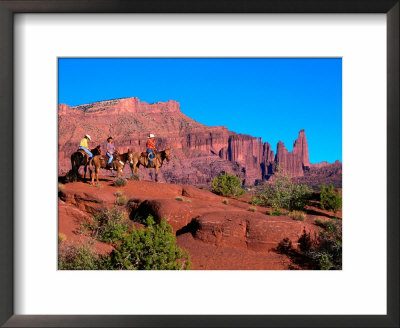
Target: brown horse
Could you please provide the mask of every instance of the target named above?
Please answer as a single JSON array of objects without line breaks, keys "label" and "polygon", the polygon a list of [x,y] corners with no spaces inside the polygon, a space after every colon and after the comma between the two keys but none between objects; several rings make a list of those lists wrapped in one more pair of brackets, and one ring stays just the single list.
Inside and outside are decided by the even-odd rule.
[{"label": "brown horse", "polygon": [[138,172],[140,165],[141,165],[147,168],[155,168],[155,181],[158,182],[158,174],[159,170],[162,166],[165,159],[166,159],[168,163],[170,160],[170,152],[171,152],[170,148],[169,148],[162,151],[158,152],[155,153],[155,157],[152,161],[152,163],[150,167],[149,164],[149,160],[147,156],[148,155],[144,156],[143,157],[142,152],[138,152],[134,153],[132,158],[132,162],[130,162],[132,173],[138,174]]},{"label": "brown horse", "polygon": [[122,166],[123,164],[122,170],[125,166],[126,162],[129,162],[131,166],[133,163],[133,156],[134,154],[129,148],[127,153],[120,154],[116,153],[114,156],[114,158],[118,160],[121,164]]},{"label": "brown horse", "polygon": [[[78,150],[71,155],[71,160],[72,172],[76,177],[77,178],[79,177],[79,173],[78,171],[80,167],[80,166],[84,165],[84,176],[83,178],[85,181],[86,177],[87,167],[89,163],[88,162],[87,157],[88,159],[88,155],[82,150]],[[91,150],[91,152],[93,156],[100,155],[101,153],[101,148],[99,144],[97,147]]]},{"label": "brown horse", "polygon": [[[108,156],[98,155],[92,158],[89,162],[89,168],[91,179],[91,184],[94,184],[94,179],[96,178],[97,183],[99,183],[99,179],[98,176],[100,168],[106,169],[107,168]],[[122,172],[123,165],[116,159],[113,159],[112,163],[114,168],[117,170],[117,177],[119,177]],[[93,164],[94,166],[94,174],[92,173],[93,171]]]},{"label": "brown horse", "polygon": [[[131,165],[133,162],[133,152],[129,149],[127,153],[120,154],[116,153],[114,155],[112,163],[113,169],[117,171],[117,177],[120,177],[121,174],[123,174],[123,168],[128,160]],[[97,183],[99,182],[98,175],[100,168],[107,168],[108,157],[104,156],[95,156],[89,163],[89,167],[91,178],[92,185],[96,176]],[[94,164],[95,168],[95,174],[92,174],[93,169],[92,164]]]}]

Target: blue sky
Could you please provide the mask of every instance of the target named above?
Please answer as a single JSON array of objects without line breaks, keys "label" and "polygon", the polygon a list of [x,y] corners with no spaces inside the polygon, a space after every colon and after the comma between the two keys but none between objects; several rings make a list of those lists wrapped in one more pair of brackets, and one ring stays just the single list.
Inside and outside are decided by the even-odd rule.
[{"label": "blue sky", "polygon": [[326,161],[342,160],[342,61],[338,58],[310,59],[278,58],[168,58],[114,58],[110,59],[92,58],[59,58],[59,103],[65,103],[72,106],[103,100],[126,97],[137,97],[142,101],[150,102],[166,101],[172,99],[179,102],[183,113],[201,123],[212,126],[223,125],[234,132],[252,135],[270,143],[274,151],[278,140],[283,141],[290,152],[300,130],[305,129],[308,142],[311,163]]}]

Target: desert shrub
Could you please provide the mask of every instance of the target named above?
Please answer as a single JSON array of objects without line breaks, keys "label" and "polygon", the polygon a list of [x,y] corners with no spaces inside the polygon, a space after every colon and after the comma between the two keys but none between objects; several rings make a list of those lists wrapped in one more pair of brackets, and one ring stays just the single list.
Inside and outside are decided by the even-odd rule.
[{"label": "desert shrub", "polygon": [[184,199],[181,197],[177,196],[176,198],[175,196],[175,200],[183,202]]},{"label": "desert shrub", "polygon": [[59,183],[58,184],[58,193],[62,192],[64,189],[64,185]]},{"label": "desert shrub", "polygon": [[102,209],[82,225],[89,230],[90,236],[98,240],[105,242],[115,242],[121,239],[126,231],[128,227],[126,221],[124,212],[120,211],[116,208],[110,209]]},{"label": "desert shrub", "polygon": [[230,202],[226,199],[223,199],[222,202],[223,204],[228,205],[229,203]]},{"label": "desert shrub", "polygon": [[123,195],[118,197],[117,198],[115,202],[117,206],[118,205],[121,206],[126,204],[127,202],[127,197]]},{"label": "desert shrub", "polygon": [[119,187],[126,186],[127,182],[127,179],[122,177],[117,177],[119,178],[115,178],[113,182],[113,185]]},{"label": "desert shrub", "polygon": [[266,185],[252,200],[253,205],[269,206],[273,207],[276,212],[279,212],[283,208],[291,211],[304,209],[312,193],[311,189],[306,185],[300,184],[296,185],[292,182],[290,177],[280,171],[277,171],[274,177],[274,182]]},{"label": "desert shrub", "polygon": [[248,211],[255,212],[257,211],[257,208],[253,207],[249,207],[248,210]]},{"label": "desert shrub", "polygon": [[119,190],[117,190],[117,191],[114,195],[114,196],[119,197],[123,195],[123,192]]},{"label": "desert shrub", "polygon": [[317,218],[316,220],[315,218],[315,223],[316,225],[321,227],[328,231],[329,233],[333,233],[337,232],[337,225],[335,221],[331,220],[322,220]]},{"label": "desert shrub", "polygon": [[298,184],[292,186],[290,198],[290,204],[288,209],[293,210],[300,210],[304,209],[306,205],[312,194],[312,191],[307,185],[303,184]]},{"label": "desert shrub", "polygon": [[300,221],[304,221],[306,219],[306,215],[305,212],[296,210],[293,211],[289,213],[289,217],[290,217],[294,220]]},{"label": "desert shrub", "polygon": [[129,179],[131,180],[138,181],[140,180],[140,178],[138,174],[134,173],[133,172]]},{"label": "desert shrub", "polygon": [[216,194],[224,196],[238,196],[243,194],[246,192],[241,188],[242,182],[242,180],[238,177],[234,175],[227,173],[223,174],[221,174],[217,177],[215,177],[212,181],[211,187],[211,191]]},{"label": "desert shrub", "polygon": [[279,216],[287,213],[283,211],[282,212],[280,208],[275,208],[275,209],[268,212],[268,215],[273,216]]},{"label": "desert shrub", "polygon": [[63,233],[58,233],[58,242],[59,244],[63,242],[67,239],[66,235]]},{"label": "desert shrub", "polygon": [[187,199],[186,201],[187,203],[191,203],[193,202],[189,199]]},{"label": "desert shrub", "polygon": [[309,232],[308,234],[304,229],[302,234],[298,241],[299,243],[299,247],[305,257],[309,259],[313,264],[314,268],[322,270],[342,270],[342,232],[341,225],[336,222],[332,221],[334,226],[325,231],[320,231],[313,240]]},{"label": "desert shrub", "polygon": [[260,193],[260,196],[256,197],[253,197],[250,202],[252,205],[259,206],[266,206],[266,201],[264,201]]},{"label": "desert shrub", "polygon": [[89,245],[81,245],[77,246],[71,245],[59,248],[58,261],[58,270],[100,270],[104,268],[104,258],[94,253]]},{"label": "desert shrub", "polygon": [[172,227],[163,219],[159,224],[155,224],[153,217],[149,215],[145,221],[146,228],[133,229],[128,233],[124,235],[121,241],[111,253],[106,264],[108,268],[118,270],[122,269],[131,270],[141,269],[148,270],[178,270],[191,268],[190,256],[187,252],[183,252],[180,248],[176,246],[176,240],[175,236],[172,232]]},{"label": "desert shrub", "polygon": [[333,267],[333,263],[331,262],[329,257],[328,254],[322,252],[318,262],[320,270],[329,270]]},{"label": "desert shrub", "polygon": [[332,184],[328,186],[322,185],[320,187],[320,203],[321,209],[324,209],[329,211],[333,211],[335,216],[336,216],[337,211],[339,211],[342,207],[342,198],[339,192],[338,191],[336,192],[333,185]]},{"label": "desert shrub", "polygon": [[97,183],[96,181],[95,186],[95,187],[100,189],[104,187],[103,186],[101,183]]}]

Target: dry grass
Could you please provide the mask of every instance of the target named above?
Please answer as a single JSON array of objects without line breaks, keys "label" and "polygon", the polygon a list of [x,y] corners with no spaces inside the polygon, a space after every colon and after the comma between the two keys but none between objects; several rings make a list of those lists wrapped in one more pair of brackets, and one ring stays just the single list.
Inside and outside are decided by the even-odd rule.
[{"label": "dry grass", "polygon": [[306,219],[306,215],[305,212],[296,210],[293,211],[289,213],[289,217],[290,217],[294,220],[300,221],[304,221]]}]

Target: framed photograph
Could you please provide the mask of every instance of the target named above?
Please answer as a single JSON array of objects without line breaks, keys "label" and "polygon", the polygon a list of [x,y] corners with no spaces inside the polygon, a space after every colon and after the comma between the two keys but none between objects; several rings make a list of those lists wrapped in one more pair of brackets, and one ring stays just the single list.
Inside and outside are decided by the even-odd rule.
[{"label": "framed photograph", "polygon": [[186,3],[94,1],[90,3],[73,3],[66,1],[0,1],[1,33],[1,97],[3,142],[14,160],[1,163],[1,236],[0,323],[5,326],[236,326],[398,326],[399,295],[398,291],[399,101],[398,89],[399,1],[362,1],[276,2]]}]

